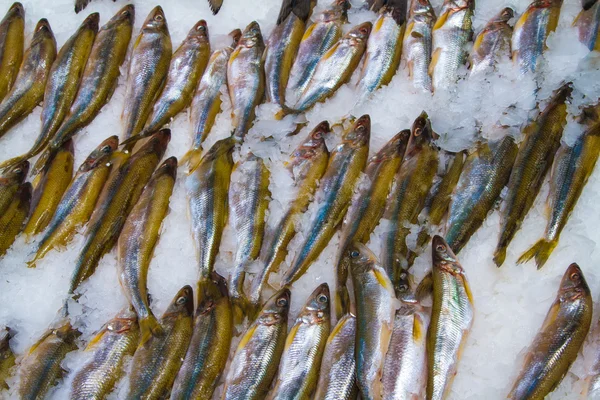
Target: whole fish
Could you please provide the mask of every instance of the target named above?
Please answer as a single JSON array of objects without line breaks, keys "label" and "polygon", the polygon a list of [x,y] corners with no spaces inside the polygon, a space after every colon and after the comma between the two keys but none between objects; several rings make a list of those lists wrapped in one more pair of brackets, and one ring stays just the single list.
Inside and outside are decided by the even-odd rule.
[{"label": "whole fish", "polygon": [[56,57],[56,42],[49,22],[45,19],[41,19],[36,26],[30,46],[24,53],[21,67],[12,87],[0,104],[0,138],[11,128],[28,116],[44,97],[44,89],[53,63]]},{"label": "whole fish", "polygon": [[77,231],[89,221],[103,187],[109,176],[113,163],[112,156],[118,145],[118,136],[112,136],[104,141],[91,153],[80,167],[60,201],[44,235],[38,244],[35,256],[28,264],[29,267],[34,267],[37,261],[41,259],[51,250],[57,247],[64,247],[70,242]]},{"label": "whole fish", "polygon": [[29,162],[23,161],[18,164],[4,171],[0,178],[0,216],[3,215],[10,205],[16,192],[21,184],[23,183],[27,176],[29,169]]},{"label": "whole fish", "polygon": [[15,2],[9,9],[5,16],[0,23],[0,103],[12,87],[18,74],[23,57],[24,47],[24,22],[25,12],[21,2]]},{"label": "whole fish", "polygon": [[580,137],[572,147],[564,144],[559,148],[556,154],[551,175],[550,189],[547,201],[548,209],[550,213],[543,239],[540,240],[519,258],[518,263],[525,262],[535,257],[538,269],[543,266],[558,243],[560,235],[566,224],[589,178],[593,171],[600,152],[600,124],[595,124]]},{"label": "whole fish", "polygon": [[549,34],[554,31],[557,27],[563,0],[534,0],[520,17],[515,24],[511,44],[513,61],[518,68],[521,74],[536,72],[540,62],[542,54],[546,47],[546,40]]},{"label": "whole fish", "polygon": [[216,15],[219,11],[222,6],[224,0],[208,0],[209,6],[214,15]]},{"label": "whole fish", "polygon": [[272,296],[264,305],[258,317],[247,329],[237,347],[233,356],[225,382],[221,400],[235,400],[239,399],[252,400],[264,399],[277,370],[286,339],[288,314],[290,301],[290,290],[284,288]]},{"label": "whole fish", "polygon": [[266,101],[283,106],[285,103],[285,93],[293,62],[296,55],[306,27],[306,23],[312,11],[315,2],[311,0],[283,0],[277,23],[266,43],[264,58],[264,64],[266,79]]},{"label": "whole fish", "polygon": [[141,132],[152,110],[152,105],[166,78],[172,55],[172,45],[166,18],[161,7],[157,6],[150,12],[141,29],[132,51],[128,73],[123,113],[121,117],[124,122],[123,140],[127,139]]},{"label": "whole fish", "polygon": [[596,0],[592,0],[588,9],[584,8],[574,20],[573,25],[577,28],[580,41],[590,49],[591,51],[600,49],[600,3]]},{"label": "whole fish", "polygon": [[569,85],[564,85],[554,95],[542,113],[524,129],[525,139],[521,142],[508,185],[509,189],[501,216],[501,235],[494,254],[494,261],[497,266],[501,266],[506,258],[506,250],[532,205],[546,175],[552,164],[555,154],[559,147],[567,116],[567,100],[570,96],[572,89]]},{"label": "whole fish", "polygon": [[328,338],[323,355],[316,392],[314,398],[316,400],[355,400],[358,392],[356,384],[355,357],[356,317],[351,314],[347,314],[340,318]]},{"label": "whole fish", "polygon": [[366,177],[368,181],[356,200],[351,204],[341,229],[341,236],[337,260],[336,279],[336,313],[340,318],[350,310],[350,300],[346,285],[349,265],[348,249],[355,241],[364,244],[368,242],[371,234],[378,224],[384,212],[386,200],[390,191],[393,179],[402,161],[410,135],[410,130],[403,130],[393,137],[381,148],[379,152],[369,159],[365,171]]},{"label": "whole fish", "polygon": [[201,279],[198,284],[198,305],[194,319],[193,334],[183,363],[175,381],[171,394],[171,399],[176,400],[199,399],[210,399],[218,383],[227,361],[233,333],[233,316],[225,279],[213,271],[211,277],[207,279]]},{"label": "whole fish", "polygon": [[28,351],[22,360],[19,366],[19,370],[20,380],[17,392],[20,399],[44,399],[47,393],[63,376],[63,371],[61,364],[67,354],[77,349],[76,339],[82,334],[71,326],[70,322],[63,321],[44,333],[41,337]]},{"label": "whole fish", "polygon": [[431,76],[429,72],[432,50],[432,33],[436,18],[433,8],[428,0],[411,0],[407,24],[403,41],[403,49],[402,58],[406,64],[408,71],[409,77],[412,81],[415,88],[425,91],[433,91]]},{"label": "whole fish", "polygon": [[177,161],[176,157],[170,157],[155,171],[150,180],[146,185],[139,199],[129,214],[121,231],[118,241],[118,265],[119,281],[126,296],[138,315],[142,344],[152,335],[157,335],[161,333],[160,326],[149,306],[147,288],[147,276],[150,263],[152,259],[155,247],[159,239],[162,223],[169,210],[169,201],[175,184],[177,167]]},{"label": "whole fish", "polygon": [[[57,149],[66,141],[91,122],[98,114],[102,108],[110,99],[117,85],[120,72],[120,67],[126,56],[128,47],[131,37],[135,13],[134,5],[128,5],[123,8],[99,30],[86,65],[76,97],[63,123],[49,143],[49,149]],[[51,151],[46,151],[38,160],[35,170],[40,169]]]},{"label": "whole fish", "polygon": [[372,28],[372,22],[365,22],[355,27],[351,30],[329,49],[323,55],[320,59],[310,80],[305,89],[300,95],[296,103],[291,112],[298,113],[306,112],[313,107],[316,103],[321,102],[332,96],[337,90],[341,86],[349,81],[354,71],[357,67],[367,47],[367,41]]},{"label": "whole fish", "polygon": [[233,136],[239,140],[243,139],[255,119],[255,108],[263,101],[265,84],[265,73],[263,67],[263,54],[265,47],[259,24],[253,21],[246,27],[241,36],[236,47],[228,60],[227,69],[227,81],[230,99],[232,104],[232,116]]},{"label": "whole fish", "polygon": [[123,145],[130,143],[151,135],[168,123],[174,117],[190,105],[195,91],[209,60],[210,54],[210,46],[206,21],[200,20],[190,31],[187,37],[173,55],[170,64],[166,77],[164,88],[155,102],[150,119],[146,127],[138,134],[125,141]]},{"label": "whole fish", "polygon": [[543,399],[558,386],[576,358],[590,328],[593,310],[593,301],[589,289],[582,272],[577,264],[573,263],[567,269],[561,281],[556,298],[549,310],[542,326],[531,345],[527,354],[522,368],[508,397],[514,400],[526,399],[530,400]]},{"label": "whole fish", "polygon": [[350,268],[353,284],[357,317],[355,353],[357,382],[361,395],[363,399],[381,399],[383,394],[382,377],[385,358],[390,343],[397,301],[394,292],[394,287],[385,270],[379,263],[374,254],[364,244],[356,243],[348,250],[351,264]]},{"label": "whole fish", "polygon": [[20,233],[29,214],[32,191],[32,187],[30,183],[27,182],[20,185],[7,209],[0,217],[0,257],[4,255],[14,242],[18,234]]},{"label": "whole fish", "polygon": [[136,313],[130,309],[125,309],[120,312],[111,320],[103,326],[100,330],[91,340],[85,350],[89,355],[88,361],[78,369],[72,382],[69,396],[70,400],[98,400],[103,399],[111,392],[118,381],[125,374],[124,365],[126,360],[133,355],[138,345],[140,335]]},{"label": "whole fish", "polygon": [[167,397],[183,361],[192,336],[193,298],[193,289],[189,286],[184,286],[177,294],[161,318],[160,322],[163,332],[161,336],[151,338],[137,349],[133,358],[130,378],[129,391],[125,398],[129,400],[140,399],[161,399]]},{"label": "whole fish", "polygon": [[325,283],[318,286],[309,297],[303,308],[300,312],[286,339],[285,346],[279,367],[278,377],[272,390],[266,399],[310,399],[316,387],[323,353],[330,330],[330,294],[328,285]]},{"label": "whole fish", "polygon": [[229,192],[229,213],[237,242],[234,260],[234,267],[229,280],[229,286],[230,298],[233,304],[236,322],[241,322],[244,310],[247,310],[247,301],[244,291],[244,284],[247,268],[259,256],[264,236],[266,215],[271,194],[269,190],[270,174],[262,159],[250,153],[242,161],[237,163],[232,174],[232,181]]},{"label": "whole fish", "polygon": [[41,233],[50,223],[63,195],[67,189],[73,176],[74,152],[74,147],[71,139],[63,144],[48,160],[42,171],[34,180],[30,214],[26,225],[23,231],[28,237]]},{"label": "whole fish", "polygon": [[94,273],[99,261],[117,242],[119,235],[128,216],[141,194],[144,187],[164,154],[171,135],[169,130],[163,129],[148,139],[141,148],[116,169],[111,174],[102,191],[94,212],[86,229],[84,245],[79,254],[71,280],[69,294],[73,293],[80,283],[87,279]]},{"label": "whole fish", "polygon": [[493,17],[476,37],[470,57],[470,74],[471,76],[493,69],[498,62],[504,58],[511,58],[511,41],[513,30],[508,21],[514,17],[514,11],[511,7],[506,7],[497,15]]},{"label": "whole fish", "polygon": [[479,143],[473,151],[468,155],[459,181],[453,194],[446,223],[446,230],[445,239],[454,253],[459,253],[469,240],[472,235],[478,230],[496,203],[503,189],[508,182],[518,149],[512,137],[507,136],[501,140],[490,143]]},{"label": "whole fish", "polygon": [[216,142],[197,165],[191,168],[186,181],[186,185],[192,228],[192,234],[195,246],[201,279],[210,277],[219,248],[223,231],[227,222],[228,214],[228,194],[230,183],[230,177],[233,166],[232,154],[236,141],[232,137]]},{"label": "whole fish", "polygon": [[444,0],[441,13],[433,28],[432,35],[432,60],[430,66],[430,74],[432,77],[432,84],[434,89],[440,89],[447,88],[455,84],[459,77],[459,69],[466,63],[468,56],[466,49],[467,43],[471,41],[473,36],[472,21],[475,5],[475,0]]},{"label": "whole fish", "polygon": [[323,121],[315,127],[304,141],[294,150],[287,165],[288,169],[294,180],[294,187],[297,191],[296,197],[288,207],[282,218],[275,227],[266,233],[260,253],[261,270],[253,279],[249,297],[254,309],[258,311],[260,307],[261,295],[270,273],[276,271],[287,255],[287,249],[288,245],[295,235],[297,220],[300,214],[306,211],[319,182],[326,170],[329,157],[329,153],[325,144],[325,136],[331,131],[327,121]]},{"label": "whole fish", "polygon": [[380,15],[374,23],[370,34],[368,38],[364,62],[358,84],[359,96],[365,96],[386,85],[390,82],[396,73],[401,60],[403,39],[405,27],[407,8],[407,0],[388,0],[385,6],[379,10]]},{"label": "whole fish", "polygon": [[201,149],[201,145],[210,132],[215,122],[216,117],[221,111],[221,88],[227,84],[227,64],[232,53],[238,42],[242,32],[237,28],[229,34],[232,40],[231,45],[227,46],[212,53],[205,71],[201,78],[192,103],[190,115],[194,129],[194,137],[192,150],[196,150]]},{"label": "whole fish", "polygon": [[299,45],[297,53],[292,66],[287,84],[288,91],[295,93],[299,93],[303,92],[311,79],[318,63],[321,58],[342,36],[342,25],[348,22],[347,11],[350,7],[350,2],[347,0],[335,0],[329,9],[318,15],[313,23],[306,29]]},{"label": "whole fish", "polygon": [[439,152],[433,141],[437,138],[437,134],[432,130],[430,120],[424,111],[414,122],[411,130],[411,134],[401,166],[394,178],[393,189],[388,198],[383,217],[390,221],[390,227],[383,240],[383,263],[397,291],[403,292],[408,289],[407,275],[405,271],[408,267],[408,261],[409,251],[406,239],[410,232],[410,228],[406,225],[418,223],[418,217],[425,205],[427,196],[433,184],[439,161]]},{"label": "whole fish", "polygon": [[10,347],[10,343],[9,342],[12,337],[12,335],[9,328],[4,327],[0,329],[0,390],[8,389],[8,384],[7,386],[6,380],[10,377],[11,373],[10,374],[11,369],[15,364],[15,356],[13,352]]},{"label": "whole fish", "polygon": [[371,124],[369,115],[364,115],[356,121],[352,127],[343,134],[341,143],[335,148],[331,154],[326,171],[319,183],[319,190],[314,200],[319,204],[305,239],[301,245],[291,266],[282,279],[282,286],[290,285],[303,275],[320,254],[335,233],[337,227],[343,219],[349,206],[358,179],[367,162],[369,147]]}]

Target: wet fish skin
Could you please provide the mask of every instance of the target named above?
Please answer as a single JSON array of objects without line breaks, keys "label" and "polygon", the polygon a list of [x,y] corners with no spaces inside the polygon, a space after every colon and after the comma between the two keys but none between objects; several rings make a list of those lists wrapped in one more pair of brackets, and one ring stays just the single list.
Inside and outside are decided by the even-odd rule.
[{"label": "wet fish skin", "polygon": [[242,141],[255,119],[255,109],[263,100],[265,89],[265,77],[263,57],[265,46],[259,24],[254,20],[245,29],[228,61],[227,68],[227,81],[232,108],[232,125],[234,129],[233,136]]},{"label": "wet fish skin", "polygon": [[592,0],[590,8],[586,9],[585,8],[578,14],[573,23],[574,26],[577,27],[580,41],[590,49],[591,51],[600,49],[600,42],[599,38],[600,28],[600,2]]},{"label": "wet fish skin", "polygon": [[260,301],[264,286],[267,282],[270,273],[276,271],[287,255],[287,249],[288,245],[296,233],[296,222],[300,213],[305,212],[309,204],[321,178],[326,170],[329,158],[329,153],[325,143],[325,136],[330,133],[330,127],[328,121],[323,121],[314,128],[303,142],[293,151],[287,166],[294,180],[294,185],[298,191],[296,198],[292,201],[284,215],[275,227],[267,231],[264,238],[259,259],[262,266],[258,274],[254,277],[249,295],[249,300],[256,311],[260,310]]},{"label": "wet fish skin", "polygon": [[488,71],[494,68],[497,62],[503,58],[507,59],[511,57],[511,41],[513,30],[508,21],[514,17],[514,11],[511,7],[506,7],[497,15],[492,18],[478,35],[475,39],[472,51],[469,60],[471,76]]},{"label": "wet fish skin", "polygon": [[22,184],[27,176],[29,169],[29,162],[23,161],[18,164],[4,171],[0,177],[0,216],[2,216],[9,206],[12,201],[14,196],[18,189],[20,184]]},{"label": "wet fish skin", "polygon": [[501,140],[491,143],[479,143],[473,151],[468,155],[460,178],[452,197],[445,228],[445,239],[454,253],[458,254],[481,225],[498,200],[502,190],[507,185],[515,159],[519,150],[512,137],[508,136]]},{"label": "wet fish skin", "polygon": [[31,183],[26,182],[20,185],[9,206],[0,218],[0,257],[4,255],[14,242],[18,234],[21,232],[29,214],[32,191]]},{"label": "wet fish skin", "polygon": [[286,287],[272,296],[264,305],[257,319],[248,327],[234,353],[225,382],[221,399],[226,400],[242,399],[253,400],[264,399],[277,370],[286,339],[288,314],[290,301],[290,291]]},{"label": "wet fish skin", "polygon": [[383,395],[382,377],[385,358],[390,343],[397,301],[394,292],[394,287],[385,270],[379,263],[374,254],[364,245],[357,242],[348,250],[351,261],[350,268],[353,284],[357,317],[355,353],[357,382],[362,398],[367,399],[381,399]]},{"label": "wet fish skin", "polygon": [[68,353],[77,349],[76,339],[82,334],[71,326],[70,322],[66,321],[60,321],[55,327],[51,328],[43,334],[39,340],[32,346],[24,357],[19,366],[20,381],[17,390],[18,395],[20,399],[43,399],[47,393],[61,378],[63,374],[63,370],[61,364],[67,354]]},{"label": "wet fish skin", "polygon": [[24,26],[25,10],[20,2],[15,2],[9,9],[0,23],[0,103],[12,87],[18,74],[23,57],[24,47]]},{"label": "wet fish skin", "polygon": [[36,262],[43,258],[51,250],[58,247],[64,247],[71,241],[77,230],[87,223],[90,218],[103,187],[108,178],[113,165],[112,156],[118,145],[118,136],[112,136],[105,140],[93,151],[79,168],[60,201],[46,231],[38,243],[35,256],[28,264],[29,267],[35,267]]},{"label": "wet fish skin", "polygon": [[403,49],[402,58],[405,62],[408,69],[408,73],[410,78],[413,82],[414,87],[430,93],[433,89],[431,77],[429,71],[431,59],[432,47],[432,32],[436,21],[436,17],[433,8],[428,0],[411,0],[407,24],[403,40]]},{"label": "wet fish skin", "polygon": [[323,353],[330,330],[330,294],[328,285],[325,283],[318,286],[309,297],[299,314],[286,339],[284,351],[280,361],[278,377],[273,388],[266,399],[310,399],[316,387]]},{"label": "wet fish skin", "polygon": [[149,14],[142,27],[134,45],[130,59],[126,89],[124,107],[121,118],[124,123],[123,140],[128,139],[142,131],[151,112],[153,103],[167,76],[172,55],[172,44],[165,15],[161,7],[157,6]]},{"label": "wet fish skin", "polygon": [[147,288],[147,276],[154,249],[159,239],[162,223],[169,211],[169,203],[176,180],[177,166],[177,161],[176,157],[170,157],[155,171],[143,191],[137,202],[133,207],[123,226],[118,241],[118,273],[119,281],[128,300],[138,315],[141,334],[141,342],[144,343],[152,335],[156,336],[161,334],[160,326],[149,306]]},{"label": "wet fish skin", "polygon": [[184,361],[175,381],[171,394],[172,400],[203,399],[211,398],[226,365],[233,333],[233,315],[228,293],[226,280],[213,271],[210,278],[200,280],[198,284],[198,292],[199,300],[194,319],[193,334]]},{"label": "wet fish skin", "polygon": [[51,221],[64,193],[67,189],[71,181],[73,175],[74,153],[73,141],[69,140],[62,145],[56,152],[51,155],[43,169],[40,173],[34,180],[34,188],[32,197],[30,214],[26,225],[22,232],[29,238],[44,231]]},{"label": "wet fish skin", "polygon": [[41,19],[36,26],[30,46],[24,53],[21,67],[12,87],[0,104],[0,137],[7,133],[11,128],[28,116],[43,99],[45,85],[50,73],[51,68],[56,56],[56,42],[49,22],[45,19]]},{"label": "wet fish skin", "polygon": [[9,327],[4,327],[0,329],[0,389],[4,390],[9,388],[6,381],[11,375],[10,370],[15,364],[15,356],[10,346],[9,342],[12,337]]},{"label": "wet fish skin", "polygon": [[530,347],[521,370],[510,393],[507,397],[514,400],[521,399],[543,399],[558,386],[577,356],[591,325],[593,302],[590,292],[582,272],[578,265],[573,262],[567,269],[561,281],[556,299],[551,306],[541,328]]},{"label": "wet fish skin", "polygon": [[140,333],[135,312],[129,308],[121,311],[112,319],[105,324],[89,343],[85,351],[91,353],[90,360],[75,372],[75,376],[71,384],[69,399],[74,400],[102,400],[111,392],[118,381],[124,374],[124,364],[127,357],[132,357],[139,343]]},{"label": "wet fish skin", "polygon": [[177,374],[182,364],[192,336],[193,322],[193,289],[189,286],[184,286],[177,294],[161,318],[160,323],[164,334],[158,337],[152,337],[145,343],[141,344],[134,354],[130,376],[129,390],[125,398],[129,400],[140,399],[158,399],[165,398],[171,389]]},{"label": "wet fish skin", "polygon": [[541,114],[524,129],[525,139],[521,142],[508,185],[508,192],[501,215],[501,234],[494,255],[494,261],[497,266],[501,266],[505,260],[507,248],[531,207],[547,173],[551,166],[556,152],[559,147],[564,127],[566,123],[567,109],[566,101],[570,96],[572,89],[570,85],[565,85],[555,92],[550,102]]},{"label": "wet fish skin", "polygon": [[351,314],[347,314],[340,318],[328,338],[323,355],[316,392],[314,398],[316,400],[352,400],[356,399],[358,392],[356,384],[355,357],[356,317]]},{"label": "wet fish skin", "polygon": [[355,186],[367,162],[369,147],[371,124],[369,115],[362,115],[350,129],[343,134],[341,143],[332,151],[326,171],[319,183],[319,190],[314,199],[319,205],[309,231],[289,269],[282,279],[282,286],[291,285],[305,273],[327,245],[348,210]]},{"label": "wet fish skin", "polygon": [[472,325],[474,316],[473,297],[463,268],[453,252],[443,238],[435,235],[432,241],[433,267],[430,274],[433,284],[433,301],[431,319],[427,334],[427,344],[426,348],[428,369],[426,399],[430,400],[443,399],[449,392],[468,333]]},{"label": "wet fish skin", "polygon": [[391,188],[393,179],[402,162],[408,141],[410,137],[410,130],[403,130],[390,139],[367,163],[365,173],[369,183],[360,193],[357,199],[351,204],[343,223],[337,260],[336,277],[336,312],[339,319],[350,310],[350,300],[346,284],[348,277],[349,266],[348,249],[354,241],[365,244],[368,242],[371,234],[383,215],[387,198]]}]

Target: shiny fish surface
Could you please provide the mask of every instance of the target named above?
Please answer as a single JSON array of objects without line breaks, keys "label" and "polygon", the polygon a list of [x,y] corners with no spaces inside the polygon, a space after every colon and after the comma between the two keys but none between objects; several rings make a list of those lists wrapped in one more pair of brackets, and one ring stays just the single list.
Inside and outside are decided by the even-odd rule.
[{"label": "shiny fish surface", "polygon": [[0,103],[12,87],[18,74],[23,57],[24,49],[24,24],[25,12],[21,3],[15,2],[9,9],[0,23]]},{"label": "shiny fish surface", "polygon": [[403,47],[402,58],[406,64],[409,76],[415,87],[424,91],[431,91],[433,90],[431,77],[429,71],[431,61],[432,47],[432,35],[433,27],[436,21],[435,13],[429,1],[430,0],[411,0],[407,24],[403,41]]},{"label": "shiny fish surface", "polygon": [[15,365],[15,356],[13,352],[10,347],[10,343],[9,342],[12,336],[9,328],[5,327],[0,328],[0,390],[4,390],[9,388],[6,382],[10,376],[10,372],[11,368]]},{"label": "shiny fish surface", "polygon": [[32,191],[32,187],[30,183],[27,182],[20,185],[7,209],[0,217],[0,257],[4,255],[14,242],[18,234],[21,232],[29,214]]},{"label": "shiny fish surface", "polygon": [[586,10],[585,9],[580,12],[572,24],[577,28],[580,41],[590,49],[591,51],[600,49],[600,36],[599,38],[600,30],[600,2],[594,1],[592,6]]},{"label": "shiny fish surface", "polygon": [[507,7],[489,21],[475,39],[470,58],[470,76],[487,71],[494,67],[496,63],[504,58],[507,59],[511,57],[511,46],[512,28],[507,22],[514,17],[514,12],[513,8]]}]

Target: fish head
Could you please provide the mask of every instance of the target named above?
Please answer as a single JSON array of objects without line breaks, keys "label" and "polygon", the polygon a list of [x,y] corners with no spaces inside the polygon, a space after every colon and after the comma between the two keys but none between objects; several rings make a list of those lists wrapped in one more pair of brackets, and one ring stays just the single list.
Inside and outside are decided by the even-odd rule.
[{"label": "fish head", "polygon": [[238,45],[249,48],[258,46],[263,44],[263,39],[260,27],[256,21],[252,21],[243,31],[239,41]]},{"label": "fish head", "polygon": [[95,12],[91,14],[83,21],[83,22],[81,26],[82,28],[91,30],[95,32],[97,32],[99,27],[99,21],[100,17],[99,13]]},{"label": "fish head", "polygon": [[580,268],[576,263],[572,263],[567,269],[561,281],[559,289],[559,297],[561,301],[573,301],[590,295],[590,291],[586,281]]},{"label": "fish head", "polygon": [[438,235],[435,235],[432,240],[432,252],[433,266],[454,275],[462,275],[463,269],[456,256],[444,238]]},{"label": "fish head", "polygon": [[339,21],[343,23],[348,23],[348,11],[351,7],[350,1],[346,0],[335,0],[330,9],[323,12],[322,15],[321,20],[325,22]]},{"label": "fish head", "polygon": [[331,300],[329,287],[327,283],[323,283],[316,288],[308,298],[303,310],[302,314],[299,318],[310,318],[312,323],[318,323],[329,319],[330,311],[330,306]]},{"label": "fish head", "polygon": [[306,161],[311,160],[317,156],[327,150],[325,143],[325,137],[330,131],[330,126],[327,121],[323,121],[316,126],[309,134],[307,138],[296,148],[291,157],[290,162],[286,165],[289,171],[292,172],[297,169],[298,166],[303,165]]},{"label": "fish head", "polygon": [[82,333],[78,330],[73,327],[68,321],[63,324],[57,327],[52,329],[52,334],[54,335],[63,341],[67,343],[71,343],[75,341]]},{"label": "fish head", "polygon": [[232,44],[229,46],[232,48],[238,47],[237,46],[241,37],[242,33],[240,29],[233,29],[228,35],[231,39],[232,40]]},{"label": "fish head", "polygon": [[370,159],[369,164],[374,163],[378,163],[382,162],[398,157],[402,157],[406,151],[406,147],[410,138],[411,130],[406,129],[399,132],[382,147],[381,150]]},{"label": "fish head", "polygon": [[19,2],[14,2],[7,13],[6,21],[7,20],[11,20],[17,18],[24,18],[25,16],[25,11],[23,5]]},{"label": "fish head", "polygon": [[105,326],[106,331],[121,334],[135,329],[136,331],[138,328],[138,319],[137,314],[132,307],[126,307],[120,311],[113,319],[108,322]]},{"label": "fish head", "polygon": [[291,294],[290,290],[287,288],[283,288],[277,292],[270,298],[267,301],[263,307],[258,318],[259,323],[265,325],[270,325],[278,323],[281,321],[287,321],[290,304]]},{"label": "fish head", "polygon": [[507,22],[514,17],[515,13],[514,9],[510,7],[506,7],[493,19],[497,22]]},{"label": "fish head", "polygon": [[54,36],[52,29],[48,20],[42,17],[38,22],[34,31],[34,35],[30,46],[32,47],[39,43],[43,41],[50,40],[55,41]]},{"label": "fish head", "polygon": [[365,145],[369,143],[370,138],[371,124],[370,116],[367,113],[355,121],[354,125],[349,130],[344,133],[343,138],[343,142],[349,144],[353,147],[360,147]]},{"label": "fish head", "polygon": [[348,251],[348,258],[350,261],[350,269],[353,274],[356,273],[360,274],[368,271],[372,269],[375,264],[377,264],[377,258],[375,255],[368,247],[361,243],[356,242],[349,246]]},{"label": "fish head", "polygon": [[356,26],[347,33],[347,36],[354,40],[354,41],[358,43],[362,43],[366,42],[369,36],[372,29],[372,23],[367,21]]},{"label": "fish head", "polygon": [[143,24],[142,31],[153,31],[162,32],[168,35],[168,26],[166,18],[163,10],[161,6],[156,6],[149,14]]},{"label": "fish head", "polygon": [[0,182],[9,182],[22,183],[25,179],[29,171],[30,165],[28,161],[24,160],[6,170],[0,179]]},{"label": "fish head", "polygon": [[416,119],[413,124],[411,130],[411,136],[408,143],[406,153],[409,154],[425,146],[430,144],[439,137],[433,130],[431,126],[431,122],[426,112],[424,110]]},{"label": "fish head", "polygon": [[157,169],[153,174],[158,177],[160,176],[167,175],[171,177],[174,181],[176,178],[178,163],[178,161],[176,157],[173,156],[166,159]]},{"label": "fish head", "polygon": [[115,135],[108,138],[101,143],[87,158],[81,166],[79,170],[81,172],[89,171],[104,163],[108,163],[114,151],[117,149],[119,142],[118,136]]},{"label": "fish head", "polygon": [[179,290],[174,298],[163,315],[163,319],[165,317],[190,316],[193,314],[193,290],[190,285],[186,285]]},{"label": "fish head", "polygon": [[224,298],[228,298],[228,291],[226,279],[215,271],[213,271],[210,277],[202,278],[198,283],[198,305],[196,311],[196,316],[207,314],[214,308],[219,300]]},{"label": "fish head", "polygon": [[435,17],[433,9],[429,0],[412,0],[410,5],[409,14],[409,18],[410,18],[416,15],[419,15]]},{"label": "fish head", "polygon": [[[234,137],[227,137],[229,138],[222,139],[216,142],[209,150],[206,154],[201,160],[200,164],[213,161],[223,155],[228,155],[230,158],[237,142]],[[191,168],[192,171],[196,168]]]},{"label": "fish head", "polygon": [[570,98],[573,90],[573,86],[572,82],[566,82],[561,87],[554,91],[552,96],[551,103],[555,106],[563,103]]},{"label": "fish head", "polygon": [[153,153],[158,154],[159,158],[162,158],[166,150],[168,144],[171,138],[171,130],[166,128],[159,131],[152,135],[136,153],[137,154],[144,154]]},{"label": "fish head", "polygon": [[188,35],[189,38],[194,38],[198,41],[204,43],[208,43],[209,40],[208,35],[208,31],[207,24],[205,20],[200,20],[195,24],[189,32]]},{"label": "fish head", "polygon": [[125,24],[129,25],[133,25],[135,18],[135,6],[132,4],[128,4],[122,8],[103,26],[102,30],[107,30],[117,25]]}]

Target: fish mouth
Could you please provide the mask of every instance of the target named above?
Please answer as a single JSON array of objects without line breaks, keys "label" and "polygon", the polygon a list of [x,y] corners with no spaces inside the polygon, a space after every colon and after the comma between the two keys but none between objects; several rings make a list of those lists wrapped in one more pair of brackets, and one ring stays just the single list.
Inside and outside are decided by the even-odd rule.
[{"label": "fish mouth", "polygon": [[174,157],[170,157],[166,160],[163,163],[159,168],[160,169],[165,171],[164,173],[169,175],[174,179],[175,179],[177,171],[178,162],[177,158],[173,156]]},{"label": "fish mouth", "polygon": [[10,13],[12,13],[14,17],[20,16],[18,17],[24,17],[25,13],[25,11],[23,6],[20,2],[16,2],[10,7],[9,12]]},{"label": "fish mouth", "polygon": [[95,12],[91,14],[84,20],[83,25],[90,29],[95,30],[97,31],[98,29],[100,16],[99,13]]},{"label": "fish mouth", "polygon": [[129,20],[133,23],[135,15],[135,7],[133,4],[129,4],[125,6],[117,13],[116,18],[119,19],[125,20]]},{"label": "fish mouth", "polygon": [[52,33],[52,30],[49,21],[45,18],[41,18],[43,19],[40,19],[36,26],[35,31],[37,33],[42,31],[46,31],[48,33]]}]

